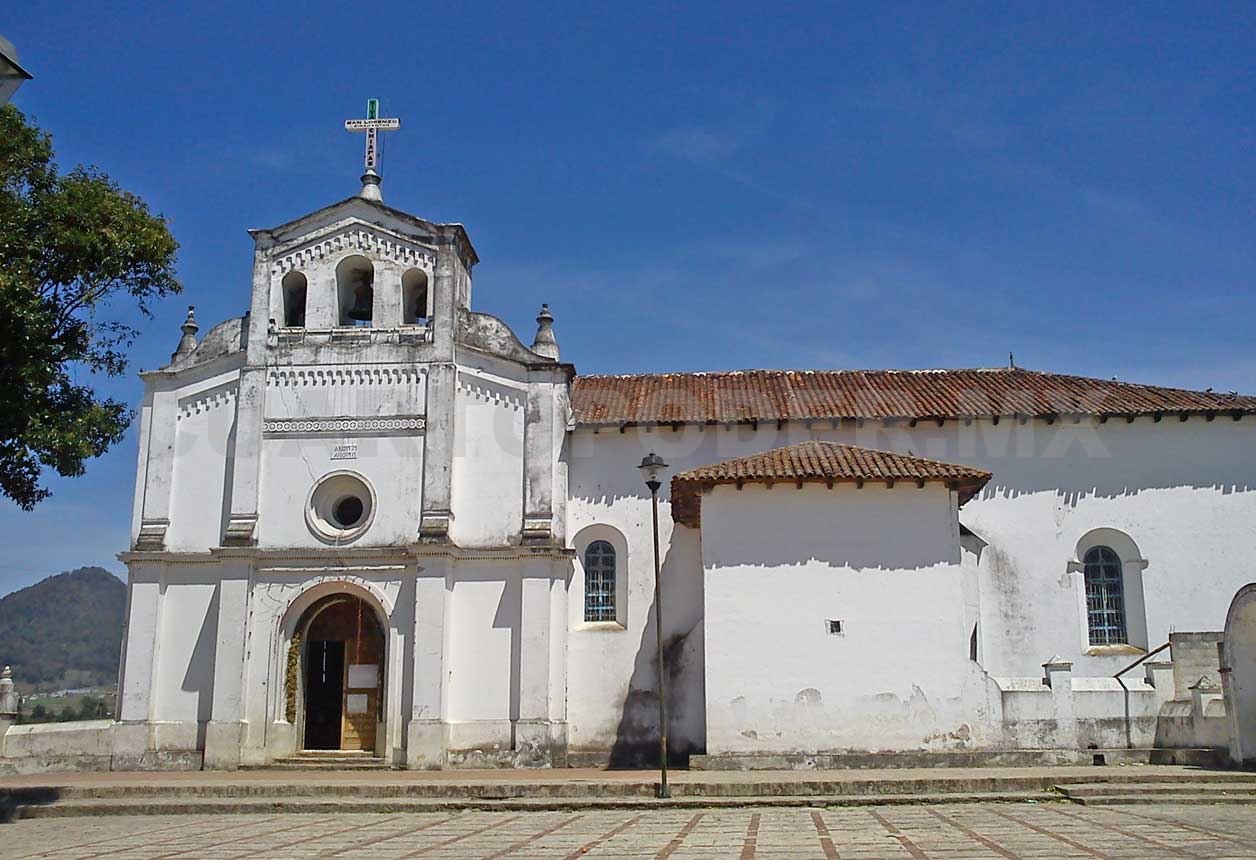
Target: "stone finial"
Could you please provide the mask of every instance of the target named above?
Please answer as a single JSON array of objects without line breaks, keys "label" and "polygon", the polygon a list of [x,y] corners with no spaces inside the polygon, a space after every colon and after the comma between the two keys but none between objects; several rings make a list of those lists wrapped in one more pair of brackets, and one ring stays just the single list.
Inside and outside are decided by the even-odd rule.
[{"label": "stone finial", "polygon": [[554,320],[547,304],[543,304],[537,318],[538,330],[530,350],[537,354],[557,361],[560,354],[558,345],[552,329]]},{"label": "stone finial", "polygon": [[382,191],[381,187],[382,177],[373,169],[369,168],[361,175],[362,188],[358,195],[360,198],[376,202],[382,202]]},{"label": "stone finial", "polygon": [[0,720],[11,719],[15,718],[18,711],[18,698],[15,691],[10,667],[6,665],[0,675]]},{"label": "stone finial", "polygon": [[189,305],[187,316],[181,327],[182,336],[176,349],[172,356],[172,362],[192,353],[197,348],[196,334],[199,328],[194,318],[194,306]]}]

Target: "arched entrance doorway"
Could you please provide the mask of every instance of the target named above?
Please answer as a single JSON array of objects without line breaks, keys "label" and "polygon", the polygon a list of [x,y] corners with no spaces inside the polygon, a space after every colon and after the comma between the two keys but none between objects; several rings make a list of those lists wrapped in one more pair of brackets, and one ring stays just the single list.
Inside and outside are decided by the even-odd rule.
[{"label": "arched entrance doorway", "polygon": [[301,635],[303,716],[301,747],[306,750],[335,750],[375,752],[383,713],[384,635],[373,607],[353,595],[337,594],[321,599],[305,612],[297,628]]}]

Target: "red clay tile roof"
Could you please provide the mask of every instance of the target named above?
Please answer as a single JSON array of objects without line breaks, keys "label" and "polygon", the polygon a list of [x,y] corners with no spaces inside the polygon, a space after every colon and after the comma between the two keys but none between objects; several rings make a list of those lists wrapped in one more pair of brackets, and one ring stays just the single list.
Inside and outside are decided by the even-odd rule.
[{"label": "red clay tile roof", "polygon": [[1129,416],[1168,414],[1256,415],[1256,396],[1194,391],[1011,368],[966,370],[777,371],[773,370],[576,377],[570,400],[577,425],[589,426],[641,424],[706,423],[714,424],[817,419],[903,419],[934,420],[997,416],[1052,417],[1060,415]]},{"label": "red clay tile roof", "polygon": [[809,441],[794,445],[700,467],[679,473],[672,478],[671,497],[673,519],[686,525],[697,526],[700,520],[700,497],[702,492],[718,484],[764,483],[770,485],[777,482],[834,484],[840,482],[855,483],[861,486],[867,481],[892,485],[898,481],[909,481],[922,487],[926,482],[939,482],[959,491],[961,505],[974,496],[991,477],[991,473],[971,467],[891,452],[829,442]]}]

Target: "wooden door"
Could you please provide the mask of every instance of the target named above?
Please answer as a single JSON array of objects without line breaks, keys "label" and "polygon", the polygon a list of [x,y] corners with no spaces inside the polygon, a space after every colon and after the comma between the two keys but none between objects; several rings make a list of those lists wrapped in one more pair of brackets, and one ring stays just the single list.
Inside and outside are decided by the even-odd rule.
[{"label": "wooden door", "polygon": [[378,630],[372,619],[369,632],[364,628],[360,637],[356,636],[346,643],[345,656],[346,661],[343,710],[342,749],[375,751],[376,731],[380,705],[381,667],[381,646]]},{"label": "wooden door", "polygon": [[[326,748],[375,753],[377,724],[380,717],[383,676],[382,665],[384,650],[382,633],[374,612],[360,598],[339,598],[321,610],[308,626],[307,639],[322,655],[329,643],[334,643],[338,660],[334,692],[327,691],[335,696],[330,706],[311,697],[307,686],[306,710],[307,748]],[[309,726],[332,722],[319,737],[325,747],[309,747]]]}]

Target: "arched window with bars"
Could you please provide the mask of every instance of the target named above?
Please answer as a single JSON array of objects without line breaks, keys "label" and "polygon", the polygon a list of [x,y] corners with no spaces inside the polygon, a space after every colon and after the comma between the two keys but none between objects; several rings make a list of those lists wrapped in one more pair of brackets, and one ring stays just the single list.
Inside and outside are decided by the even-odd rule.
[{"label": "arched window with bars", "polygon": [[609,541],[595,540],[588,545],[584,553],[585,602],[584,621],[591,622],[616,621],[616,551]]},{"label": "arched window with bars", "polygon": [[1122,562],[1119,555],[1108,546],[1094,546],[1086,552],[1083,559],[1089,642],[1091,646],[1127,644],[1128,639]]}]

